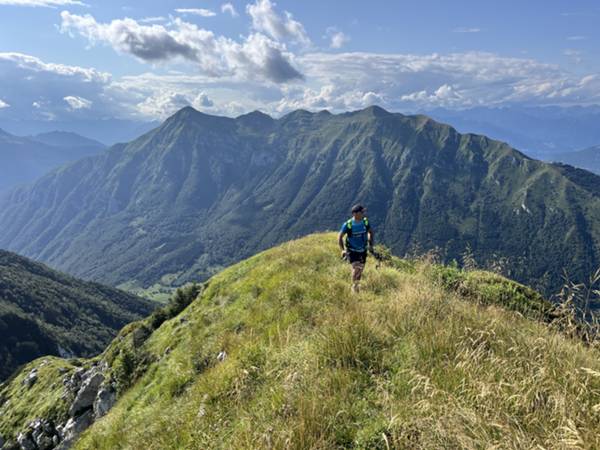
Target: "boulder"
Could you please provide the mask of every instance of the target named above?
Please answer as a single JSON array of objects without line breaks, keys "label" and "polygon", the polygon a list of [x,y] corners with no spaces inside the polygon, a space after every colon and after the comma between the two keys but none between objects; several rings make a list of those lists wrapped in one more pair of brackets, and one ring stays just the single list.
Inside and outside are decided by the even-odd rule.
[{"label": "boulder", "polygon": [[77,393],[76,397],[70,408],[69,413],[71,417],[75,417],[79,413],[93,406],[93,404],[101,384],[104,380],[104,375],[99,371],[93,368],[87,375],[87,377],[82,381],[81,386]]},{"label": "boulder", "polygon": [[29,435],[25,433],[20,433],[17,437],[17,441],[19,445],[22,450],[36,450],[36,445],[35,443]]},{"label": "boulder", "polygon": [[37,368],[33,368],[27,375],[24,379],[22,383],[28,387],[26,388],[31,388],[36,381],[37,381],[38,375]]},{"label": "boulder", "polygon": [[102,386],[99,391],[94,401],[93,406],[94,418],[97,419],[105,415],[113,406],[116,402],[117,398],[116,390],[113,385],[109,383]]},{"label": "boulder", "polygon": [[72,417],[61,430],[65,440],[55,449],[62,450],[70,448],[76,438],[92,424],[93,420],[93,414],[91,410],[87,410],[85,413],[75,418]]}]

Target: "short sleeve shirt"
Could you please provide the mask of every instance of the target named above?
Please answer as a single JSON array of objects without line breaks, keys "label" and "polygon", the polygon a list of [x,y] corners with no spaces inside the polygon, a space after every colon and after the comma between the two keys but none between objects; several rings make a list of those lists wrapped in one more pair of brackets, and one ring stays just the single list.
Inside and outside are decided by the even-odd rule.
[{"label": "short sleeve shirt", "polygon": [[[366,225],[364,220],[358,221],[358,222],[351,218],[351,220],[343,223],[340,231],[342,234],[346,234],[346,246],[348,250],[355,252],[366,252],[367,249],[368,237],[367,233],[370,227]],[[349,222],[351,225],[351,232],[348,236],[349,227],[348,229]]]}]

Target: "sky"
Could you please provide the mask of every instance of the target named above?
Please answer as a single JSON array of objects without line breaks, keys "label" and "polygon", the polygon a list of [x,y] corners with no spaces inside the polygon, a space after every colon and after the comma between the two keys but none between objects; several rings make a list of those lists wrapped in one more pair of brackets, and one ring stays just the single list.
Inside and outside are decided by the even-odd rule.
[{"label": "sky", "polygon": [[0,0],[0,119],[49,121],[106,118],[161,120],[188,104],[207,113],[235,116],[258,109],[277,117],[296,109],[343,111],[359,109],[376,104],[393,111],[412,112],[437,108],[462,109],[475,107],[600,105],[600,3],[595,0],[541,0],[496,2],[476,0],[369,1],[213,0],[118,1],[108,0]]}]

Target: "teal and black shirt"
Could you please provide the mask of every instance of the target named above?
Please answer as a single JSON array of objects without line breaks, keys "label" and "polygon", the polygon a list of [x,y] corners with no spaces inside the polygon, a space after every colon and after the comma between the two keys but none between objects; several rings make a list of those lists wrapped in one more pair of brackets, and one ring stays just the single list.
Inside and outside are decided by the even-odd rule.
[{"label": "teal and black shirt", "polygon": [[352,218],[345,222],[342,226],[340,232],[346,235],[346,247],[349,251],[362,253],[367,251],[368,239],[368,231],[371,229],[367,218],[364,218],[360,221],[356,221]]}]

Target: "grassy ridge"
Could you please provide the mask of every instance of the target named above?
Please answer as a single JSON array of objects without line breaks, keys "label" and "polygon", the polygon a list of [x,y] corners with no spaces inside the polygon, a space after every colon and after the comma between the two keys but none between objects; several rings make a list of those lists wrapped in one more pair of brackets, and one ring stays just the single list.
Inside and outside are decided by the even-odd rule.
[{"label": "grassy ridge", "polygon": [[[166,321],[138,347],[127,347],[125,337],[148,324],[130,325],[106,352],[116,376],[126,369],[137,379],[111,412],[86,432],[76,447],[82,449],[144,448],[148,449],[213,448],[465,448],[600,447],[600,355],[598,349],[587,347],[526,316],[542,316],[547,305],[535,292],[500,277],[480,272],[466,273],[425,263],[395,263],[375,269],[373,262],[368,263],[363,293],[353,298],[349,293],[349,268],[338,260],[334,234],[316,235],[282,245],[233,266],[214,277],[194,302],[176,317]],[[221,362],[216,356],[222,351],[228,355]]]}]

